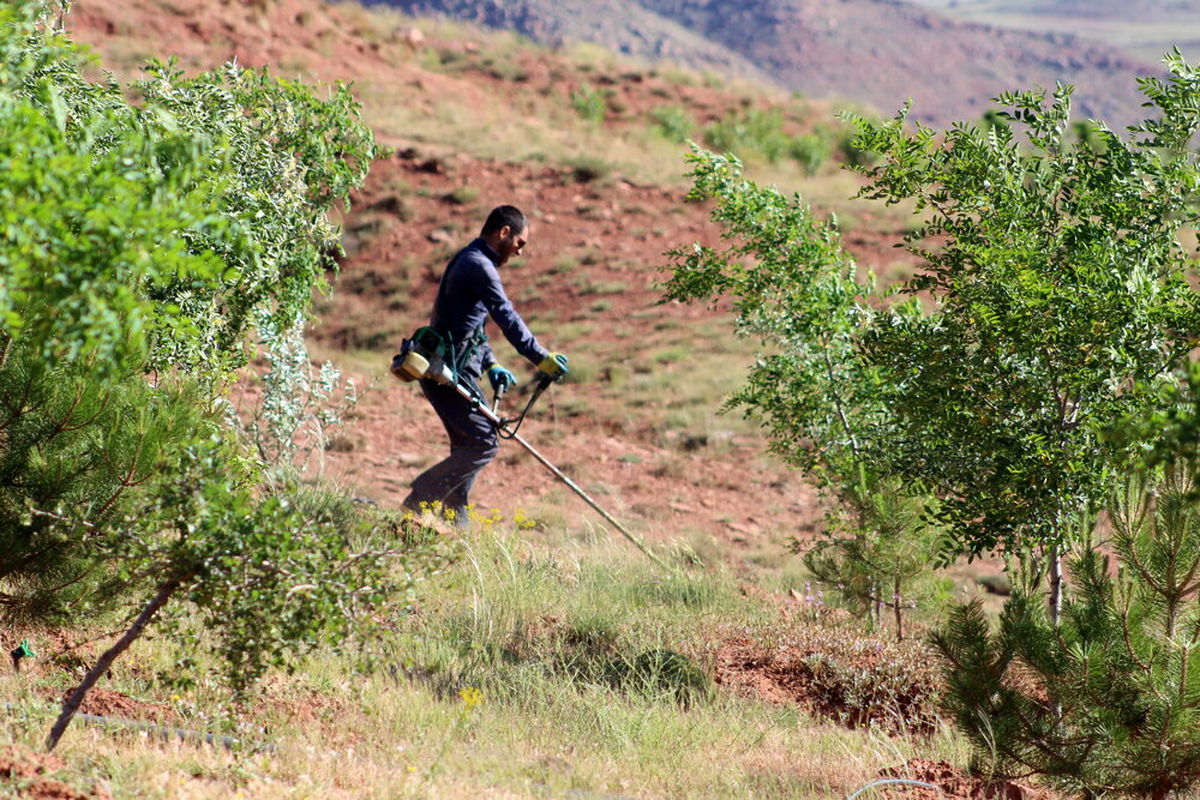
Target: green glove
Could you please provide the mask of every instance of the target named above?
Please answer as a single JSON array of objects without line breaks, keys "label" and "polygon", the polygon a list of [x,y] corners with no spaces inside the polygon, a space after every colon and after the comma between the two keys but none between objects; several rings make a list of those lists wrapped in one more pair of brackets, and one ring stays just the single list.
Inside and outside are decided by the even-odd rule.
[{"label": "green glove", "polygon": [[568,357],[560,353],[550,353],[538,365],[539,370],[553,380],[557,380],[568,374]]},{"label": "green glove", "polygon": [[509,370],[497,364],[487,368],[487,376],[494,392],[504,392],[516,385],[517,381],[516,376]]}]

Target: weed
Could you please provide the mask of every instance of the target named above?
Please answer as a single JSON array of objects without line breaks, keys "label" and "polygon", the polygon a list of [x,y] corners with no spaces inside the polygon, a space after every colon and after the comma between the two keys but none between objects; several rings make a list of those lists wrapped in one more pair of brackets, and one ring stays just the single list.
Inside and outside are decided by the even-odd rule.
[{"label": "weed", "polygon": [[568,160],[567,164],[575,181],[582,183],[589,183],[607,177],[611,173],[613,168],[610,163],[599,157],[592,155],[580,155]]},{"label": "weed", "polygon": [[572,106],[581,118],[590,123],[598,125],[604,121],[607,109],[606,97],[604,93],[587,83],[583,83],[571,95]]},{"label": "weed", "polygon": [[552,268],[553,273],[559,275],[567,275],[578,269],[582,262],[578,259],[572,256],[564,254],[560,256],[556,259]]},{"label": "weed", "polygon": [[619,93],[611,90],[605,91],[605,102],[607,110],[613,114],[619,116],[624,115],[629,109],[628,101]]},{"label": "weed", "polygon": [[651,356],[654,361],[661,365],[667,365],[685,361],[689,358],[690,352],[690,348],[685,344],[671,346],[655,351]]},{"label": "weed", "polygon": [[509,60],[501,60],[491,65],[488,70],[488,74],[499,80],[510,83],[518,83],[527,81],[530,75],[523,65],[518,62]]},{"label": "weed", "polygon": [[793,139],[789,147],[789,154],[801,167],[807,175],[815,174],[831,157],[833,153],[833,144],[829,138],[818,133],[810,133],[801,135]]},{"label": "weed", "polygon": [[628,291],[629,287],[627,283],[623,281],[593,281],[589,279],[580,282],[577,289],[581,296],[594,295],[609,295],[622,294]]},{"label": "weed", "polygon": [[446,196],[446,200],[456,205],[466,205],[475,201],[479,195],[479,188],[472,186],[464,185],[456,188]]},{"label": "weed", "polygon": [[691,136],[695,123],[691,116],[682,106],[676,105],[659,106],[650,114],[655,124],[657,132],[669,141],[681,144]]}]

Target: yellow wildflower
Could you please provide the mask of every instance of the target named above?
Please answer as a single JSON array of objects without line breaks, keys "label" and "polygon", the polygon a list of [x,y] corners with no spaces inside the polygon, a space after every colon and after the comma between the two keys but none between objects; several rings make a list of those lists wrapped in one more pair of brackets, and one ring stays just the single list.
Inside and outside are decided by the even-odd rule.
[{"label": "yellow wildflower", "polygon": [[467,710],[471,710],[477,707],[483,703],[484,695],[480,689],[473,687],[465,687],[459,691],[459,695]]}]

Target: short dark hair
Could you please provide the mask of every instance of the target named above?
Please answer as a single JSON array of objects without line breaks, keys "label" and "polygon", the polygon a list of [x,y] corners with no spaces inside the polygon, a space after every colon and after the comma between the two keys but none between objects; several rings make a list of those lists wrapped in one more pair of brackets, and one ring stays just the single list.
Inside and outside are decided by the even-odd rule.
[{"label": "short dark hair", "polygon": [[525,231],[527,224],[526,216],[517,208],[511,205],[501,205],[492,210],[486,220],[481,231],[481,236],[487,236],[498,231],[507,225],[514,234],[519,234]]}]

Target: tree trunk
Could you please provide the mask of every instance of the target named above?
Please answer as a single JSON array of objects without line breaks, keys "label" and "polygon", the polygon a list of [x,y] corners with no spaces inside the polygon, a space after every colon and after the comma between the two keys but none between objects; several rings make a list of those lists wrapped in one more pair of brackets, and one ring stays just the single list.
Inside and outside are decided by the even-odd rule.
[{"label": "tree trunk", "polygon": [[1049,616],[1053,626],[1058,627],[1062,606],[1062,586],[1063,582],[1062,569],[1062,557],[1058,545],[1053,545],[1047,550],[1049,591],[1048,606]]},{"label": "tree trunk", "polygon": [[894,590],[892,598],[896,631],[896,637],[897,641],[903,640],[902,606],[901,585],[900,577],[896,577],[894,581]]},{"label": "tree trunk", "polygon": [[169,599],[182,583],[182,579],[172,579],[160,585],[156,594],[146,606],[119,640],[100,657],[75,690],[64,702],[61,712],[50,732],[47,742],[47,751],[53,750],[73,717],[81,705],[87,693],[110,667],[114,660],[139,637],[152,617]]}]

